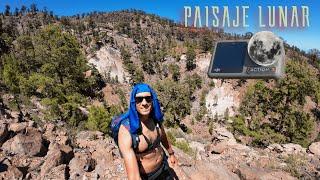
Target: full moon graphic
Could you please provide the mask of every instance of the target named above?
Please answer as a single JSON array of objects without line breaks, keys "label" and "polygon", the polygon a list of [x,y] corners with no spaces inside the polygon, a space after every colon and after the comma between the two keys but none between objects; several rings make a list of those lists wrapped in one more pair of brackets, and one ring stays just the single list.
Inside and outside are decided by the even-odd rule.
[{"label": "full moon graphic", "polygon": [[263,66],[268,66],[272,65],[277,62],[283,58],[284,58],[284,50],[283,41],[277,36],[273,33],[269,31],[262,31],[253,35],[249,41],[248,46],[248,53],[251,59],[257,64]]}]

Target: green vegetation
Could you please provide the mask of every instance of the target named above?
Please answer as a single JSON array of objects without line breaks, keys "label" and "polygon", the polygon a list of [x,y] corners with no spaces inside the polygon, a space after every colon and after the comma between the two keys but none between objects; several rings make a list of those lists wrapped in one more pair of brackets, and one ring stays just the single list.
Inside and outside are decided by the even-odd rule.
[{"label": "green vegetation", "polygon": [[63,120],[75,126],[85,118],[79,108],[86,105],[86,97],[93,97],[97,95],[95,92],[101,87],[98,85],[99,77],[94,74],[90,77],[85,78],[84,72],[90,69],[86,64],[86,61],[80,50],[80,46],[74,37],[67,33],[63,32],[61,28],[57,26],[50,25],[39,31],[36,35],[30,36],[21,35],[17,39],[10,53],[4,54],[1,58],[1,62],[3,66],[1,77],[4,85],[14,95],[19,111],[20,109],[20,98],[35,96],[41,100],[41,104],[45,106],[43,110],[45,120]]},{"label": "green vegetation", "polygon": [[173,146],[175,146],[180,149],[185,153],[192,156],[195,153],[191,147],[190,147],[188,142],[184,140],[180,140],[178,141],[176,140],[176,136],[172,131],[168,131],[166,132],[168,140]]},{"label": "green vegetation", "polygon": [[176,141],[176,139],[174,135],[171,131],[167,131],[166,134],[169,142],[173,145],[175,145]]},{"label": "green vegetation", "polygon": [[190,114],[191,106],[190,98],[189,94],[190,94],[189,90],[185,85],[178,83],[177,83],[170,79],[164,79],[166,80],[159,81],[154,85],[153,86],[157,92],[163,108],[166,121],[165,122],[168,127],[173,127],[176,125],[180,125],[180,120],[188,114]]},{"label": "green vegetation", "polygon": [[110,134],[110,125],[112,118],[116,115],[120,113],[119,111],[119,107],[117,106],[112,106],[107,109],[103,108],[105,107],[100,107],[92,106],[89,109],[89,116],[87,121],[86,126],[89,130],[97,130],[103,132],[107,134]]},{"label": "green vegetation", "polygon": [[194,152],[193,149],[189,146],[188,142],[184,140],[180,140],[182,141],[177,141],[175,144],[176,147],[180,149],[185,153],[191,156],[195,153]]},{"label": "green vegetation", "polygon": [[130,81],[131,84],[135,84],[140,82],[144,82],[144,75],[142,70],[135,65],[131,59],[131,55],[129,51],[124,47],[121,47],[121,55],[125,68],[129,73],[131,78]]},{"label": "green vegetation", "polygon": [[301,155],[287,155],[289,156],[284,159],[286,160],[284,160],[287,165],[287,166],[284,170],[290,173],[291,175],[300,179],[304,179],[303,174],[300,168],[305,166],[307,163],[307,158],[305,156]]},{"label": "green vegetation", "polygon": [[206,102],[205,100],[206,94],[207,96],[208,91],[209,90],[206,89],[202,90],[200,98],[200,104],[199,102],[200,107],[200,111],[197,112],[199,113],[197,113],[195,118],[196,118],[197,121],[200,121],[203,117],[204,115],[208,113],[208,110],[207,110],[205,102]]},{"label": "green vegetation", "polygon": [[265,146],[271,143],[284,143],[288,142],[297,143],[305,147],[312,143],[311,134],[314,130],[316,118],[317,118],[312,109],[308,112],[303,110],[306,103],[306,96],[310,97],[314,102],[318,103],[320,99],[320,84],[317,76],[317,72],[310,68],[305,61],[291,61],[293,60],[287,62],[286,73],[286,77],[282,79],[272,88],[266,85],[263,81],[259,81],[253,86],[249,88],[240,108],[242,116],[235,117],[233,124],[234,131],[244,135],[253,137],[254,139],[252,143],[259,146]]},{"label": "green vegetation", "polygon": [[176,64],[170,64],[169,66],[169,70],[172,75],[172,79],[175,81],[179,81],[180,79],[181,74],[180,73],[180,69],[178,65]]},{"label": "green vegetation", "polygon": [[196,56],[195,51],[193,47],[188,47],[186,55],[187,60],[186,61],[186,69],[189,71],[193,70],[196,66],[195,61]]}]

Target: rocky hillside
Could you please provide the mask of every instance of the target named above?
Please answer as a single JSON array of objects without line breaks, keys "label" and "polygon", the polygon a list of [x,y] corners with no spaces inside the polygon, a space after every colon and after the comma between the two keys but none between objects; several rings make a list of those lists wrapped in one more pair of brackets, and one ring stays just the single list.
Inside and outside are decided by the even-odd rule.
[{"label": "rocky hillside", "polygon": [[[50,123],[46,123],[41,126],[33,121],[19,121],[16,112],[11,112],[10,118],[1,117],[0,130],[1,147],[0,158],[0,179],[7,179],[121,179],[125,179],[126,177],[123,161],[120,156],[118,149],[110,137],[105,137],[100,131],[80,131],[71,136],[70,132],[65,127],[63,122],[58,124]],[[254,148],[237,143],[233,135],[226,129],[217,125],[208,141],[199,142],[195,140],[189,135],[174,129],[167,129],[168,134],[175,134],[175,141],[176,147],[174,147],[179,162],[177,166],[172,167],[174,171],[180,179],[297,179],[292,175],[307,179],[314,179],[319,178],[320,152],[320,143],[313,143],[307,149],[295,144],[273,144],[264,149]],[[185,147],[179,144],[189,141],[190,146]]]},{"label": "rocky hillside", "polygon": [[185,28],[167,19],[134,10],[105,13],[94,12],[70,17],[59,17],[45,10],[40,11],[33,7],[28,10],[19,10],[15,13],[7,12],[0,14],[0,144],[0,178],[8,179],[125,179],[126,175],[123,163],[118,151],[111,139],[109,125],[112,117],[126,110],[132,85],[138,82],[144,81],[152,85],[158,93],[165,116],[165,123],[171,143],[173,144],[179,160],[178,166],[173,168],[180,179],[320,179],[320,135],[320,104],[319,56],[313,52],[307,53],[285,43],[287,68],[285,78],[279,81],[269,80],[211,80],[206,75],[210,60],[212,47],[217,40],[238,39],[248,39],[252,33],[241,35],[224,33],[222,29],[201,29]]}]

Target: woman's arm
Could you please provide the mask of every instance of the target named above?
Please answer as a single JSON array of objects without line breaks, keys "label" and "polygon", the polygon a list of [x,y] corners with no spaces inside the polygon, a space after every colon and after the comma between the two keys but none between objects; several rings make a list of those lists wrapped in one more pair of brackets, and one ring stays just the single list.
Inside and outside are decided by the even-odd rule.
[{"label": "woman's arm", "polygon": [[118,140],[119,144],[119,148],[123,157],[127,173],[128,179],[131,180],[138,180],[142,179],[140,177],[139,168],[137,162],[136,156],[134,151],[132,147],[132,142],[131,135],[127,129],[123,126],[121,125],[120,129],[119,130]]},{"label": "woman's arm", "polygon": [[165,132],[164,127],[161,123],[160,125],[161,131],[162,132],[161,141],[164,147],[165,147],[169,154],[170,161],[174,166],[177,162],[177,160],[174,154],[174,152],[169,141],[168,140]]}]

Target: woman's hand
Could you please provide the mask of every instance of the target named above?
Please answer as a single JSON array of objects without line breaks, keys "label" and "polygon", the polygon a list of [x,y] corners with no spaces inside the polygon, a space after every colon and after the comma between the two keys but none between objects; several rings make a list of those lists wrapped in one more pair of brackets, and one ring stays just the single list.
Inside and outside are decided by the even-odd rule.
[{"label": "woman's hand", "polygon": [[169,161],[172,166],[175,166],[177,163],[178,165],[178,163],[177,159],[174,154],[170,155],[169,156]]}]

